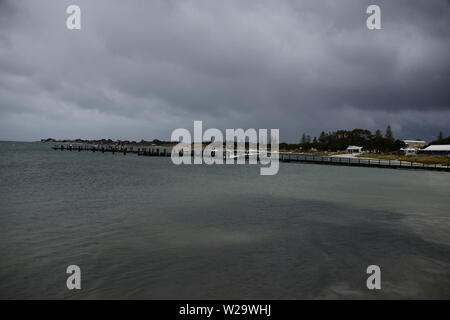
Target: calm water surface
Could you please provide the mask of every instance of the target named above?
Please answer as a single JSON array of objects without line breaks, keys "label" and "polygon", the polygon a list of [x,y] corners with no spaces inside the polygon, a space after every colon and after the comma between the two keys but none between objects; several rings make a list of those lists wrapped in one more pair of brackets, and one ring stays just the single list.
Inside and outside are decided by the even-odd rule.
[{"label": "calm water surface", "polygon": [[[0,298],[84,298],[216,299],[385,298],[450,298],[450,173],[295,164],[282,164],[277,176],[260,176],[258,166],[173,166],[170,159],[82,152],[52,151],[49,144],[0,142]],[[382,290],[374,292],[366,289],[366,267],[372,264],[380,265],[382,272]],[[73,263],[82,268],[82,290],[67,291],[65,269]]]}]

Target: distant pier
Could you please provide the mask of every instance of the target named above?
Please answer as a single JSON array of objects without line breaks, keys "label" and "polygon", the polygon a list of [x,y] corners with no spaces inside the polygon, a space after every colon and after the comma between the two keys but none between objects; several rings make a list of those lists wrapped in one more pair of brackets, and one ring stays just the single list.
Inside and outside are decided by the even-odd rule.
[{"label": "distant pier", "polygon": [[[327,156],[322,156],[294,153],[288,153],[278,152],[280,162],[304,163],[328,165],[364,167],[398,169],[441,171],[450,172],[450,167],[448,163],[447,166],[434,164],[426,164],[408,161],[388,160],[368,159],[363,158]],[[51,149],[63,151],[79,152],[84,151],[118,154],[137,154],[138,156],[171,157],[172,147],[155,146],[143,147],[136,148],[132,147],[118,146],[78,145],[55,145]],[[249,154],[244,152],[239,153],[245,160],[249,160]],[[239,157],[238,153],[235,151],[231,153],[235,159]],[[191,157],[198,156],[202,153],[191,152]],[[215,152],[212,152],[211,156],[215,157]],[[256,158],[259,163],[259,154]],[[267,154],[270,156],[270,152]]]},{"label": "distant pier", "polygon": [[133,148],[135,147],[115,146],[106,146],[84,145],[56,145],[52,147],[53,150],[68,151],[76,152],[87,151],[105,153],[109,153],[116,154],[114,153],[123,154],[136,154],[140,156],[171,156],[171,148],[158,146],[145,147]]}]

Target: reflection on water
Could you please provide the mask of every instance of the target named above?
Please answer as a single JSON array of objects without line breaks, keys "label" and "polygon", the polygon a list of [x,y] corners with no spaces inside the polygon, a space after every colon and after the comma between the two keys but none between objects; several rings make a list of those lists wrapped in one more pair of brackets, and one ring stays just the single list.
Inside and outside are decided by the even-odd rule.
[{"label": "reflection on water", "polygon": [[[174,298],[178,299],[249,298],[261,299],[338,298],[450,298],[450,236],[449,197],[450,177],[449,173],[291,164],[282,164],[277,176],[260,176],[257,166],[174,166],[169,159],[80,152],[51,151],[50,145],[35,143],[1,143],[0,151],[0,298]],[[375,292],[366,289],[366,267],[373,263],[382,268],[382,290]],[[82,290],[67,291],[65,268],[75,263],[82,268]]]}]

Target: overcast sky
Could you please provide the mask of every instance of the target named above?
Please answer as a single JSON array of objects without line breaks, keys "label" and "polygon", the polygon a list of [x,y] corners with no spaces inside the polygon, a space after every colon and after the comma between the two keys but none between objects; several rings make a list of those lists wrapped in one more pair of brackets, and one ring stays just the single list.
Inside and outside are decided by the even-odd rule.
[{"label": "overcast sky", "polygon": [[[195,120],[203,120],[205,128],[279,128],[282,141],[297,142],[302,133],[317,135],[323,130],[362,128],[385,130],[387,123],[391,124],[396,137],[434,139],[440,130],[450,136],[450,0],[337,1],[333,0],[171,0],[152,1],[72,0],[0,0],[0,140],[36,140],[49,137],[60,138],[169,139],[172,130],[181,127],[191,129]],[[369,4],[379,4],[382,11],[382,30],[371,31],[366,28],[366,9]],[[82,30],[66,29],[66,7],[71,4],[80,5],[82,12]]]}]

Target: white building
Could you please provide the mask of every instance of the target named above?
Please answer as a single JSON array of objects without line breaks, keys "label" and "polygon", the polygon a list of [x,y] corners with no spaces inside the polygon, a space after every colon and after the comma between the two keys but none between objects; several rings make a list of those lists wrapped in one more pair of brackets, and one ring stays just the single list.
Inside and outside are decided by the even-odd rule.
[{"label": "white building", "polygon": [[418,150],[417,148],[401,148],[400,150],[404,152],[405,155],[416,155]]},{"label": "white building", "polygon": [[363,148],[364,147],[356,146],[349,146],[348,148],[347,146],[346,152],[350,154],[357,153],[361,153]]},{"label": "white building", "polygon": [[425,141],[419,140],[402,140],[405,144],[406,145],[406,149],[412,149],[423,148],[427,143]]},{"label": "white building", "polygon": [[418,151],[420,152],[418,153],[424,154],[428,154],[450,156],[450,145],[431,145],[426,148]]}]

